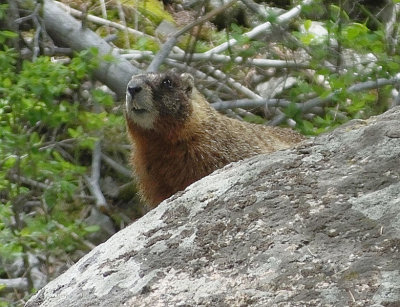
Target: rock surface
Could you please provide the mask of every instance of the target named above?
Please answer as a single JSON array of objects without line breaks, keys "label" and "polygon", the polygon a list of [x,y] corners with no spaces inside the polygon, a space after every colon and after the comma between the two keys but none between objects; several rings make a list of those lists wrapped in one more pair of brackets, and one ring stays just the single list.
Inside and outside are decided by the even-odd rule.
[{"label": "rock surface", "polygon": [[306,141],[293,149],[256,157],[230,165],[206,177],[164,202],[155,209],[96,248],[63,274],[39,291],[25,306],[278,306],[400,306],[400,108],[395,108],[380,116],[364,121],[353,121],[330,133]]}]

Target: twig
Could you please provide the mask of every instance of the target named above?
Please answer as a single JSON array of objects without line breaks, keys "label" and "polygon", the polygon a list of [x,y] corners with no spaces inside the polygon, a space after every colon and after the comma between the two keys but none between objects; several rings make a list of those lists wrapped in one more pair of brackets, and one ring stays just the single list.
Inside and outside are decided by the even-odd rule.
[{"label": "twig", "polygon": [[95,144],[93,151],[92,160],[92,169],[90,178],[85,175],[84,177],[89,189],[96,200],[96,206],[101,210],[109,210],[108,205],[102,192],[99,185],[100,174],[101,148],[101,143],[99,139]]},{"label": "twig", "polygon": [[32,48],[33,50],[32,61],[35,62],[40,52],[39,41],[39,37],[42,30],[40,23],[36,17],[33,17],[33,21],[36,27],[36,30],[33,39],[33,44]]},{"label": "twig", "polygon": [[[296,6],[287,12],[278,16],[276,20],[276,24],[281,24],[286,23],[293,18],[299,15],[303,6],[309,4],[313,2],[313,0],[304,0],[302,3]],[[272,26],[271,22],[266,22],[256,27],[248,32],[242,35],[248,38],[252,39],[256,37],[260,34],[269,30]],[[233,45],[237,44],[237,40],[233,38],[228,41],[204,53],[206,54],[217,53],[223,52]]]},{"label": "twig", "polygon": [[173,34],[163,45],[160,50],[150,64],[146,72],[157,72],[160,65],[164,62],[165,58],[169,55],[172,49],[177,42],[179,37],[196,26],[210,19],[228,8],[237,2],[237,0],[234,0],[212,11],[188,25],[187,25]]},{"label": "twig", "polygon": [[[220,82],[218,79],[211,76],[195,68],[184,63],[181,63],[174,60],[168,59],[166,59],[165,62],[167,64],[182,71],[188,72],[192,74],[195,77],[200,80],[204,80],[213,84],[217,84],[218,86],[223,88],[225,90],[232,92],[232,91],[224,82]],[[201,89],[201,87],[199,86],[195,86],[199,89]],[[209,95],[212,96],[216,96],[214,95]]]},{"label": "twig", "polygon": [[28,282],[27,278],[12,278],[10,279],[0,279],[0,285],[4,285],[6,291],[21,290],[28,290]]},{"label": "twig", "polygon": [[[368,81],[352,85],[349,88],[345,89],[345,92],[350,93],[354,93],[367,90],[378,88],[388,85],[393,85],[400,84],[400,73],[393,78],[389,79],[380,78],[374,81]],[[307,101],[302,104],[299,104],[299,107],[303,113],[315,107],[323,106],[328,103],[339,93],[344,90],[336,90],[327,96],[323,98],[319,97],[314,98]],[[280,114],[268,123],[271,125],[278,125],[285,120],[286,116],[284,114]]]},{"label": "twig", "polygon": [[68,138],[70,139],[66,139],[59,141],[55,141],[57,142],[52,141],[44,143],[43,142],[43,146],[39,148],[39,151],[47,150],[46,149],[55,147],[59,145],[67,144],[76,142],[77,140],[74,138]]},{"label": "twig", "polygon": [[103,153],[101,153],[101,157],[103,160],[105,162],[116,171],[121,174],[129,178],[132,178],[132,173],[131,171],[115,161],[108,156]]},{"label": "twig", "polygon": [[119,17],[121,21],[123,26],[125,27],[124,31],[125,41],[125,47],[128,48],[129,48],[129,38],[127,28],[128,28],[126,23],[125,14],[122,6],[120,1],[118,0],[116,1]]},{"label": "twig", "polygon": [[[243,64],[251,66],[255,66],[267,68],[309,68],[309,62],[301,63],[294,61],[282,60],[260,59],[246,59],[242,57],[232,57],[224,55],[214,54],[200,53],[196,53],[192,55],[192,60],[197,61],[203,61],[207,60],[220,63],[227,63],[232,62],[236,64]],[[180,59],[181,56],[177,54],[171,54],[169,57],[172,59]]]},{"label": "twig", "polygon": [[83,243],[87,248],[91,250],[95,248],[97,246],[92,243],[91,242],[84,239],[80,236],[74,232],[71,232],[71,230],[54,220],[52,220],[52,224],[53,223],[60,229],[66,233],[68,233],[74,239]]},{"label": "twig", "polygon": [[[9,16],[5,18],[6,23],[8,28],[12,31],[16,33],[19,33],[19,25],[14,21],[20,18],[18,5],[17,5],[16,1],[8,1],[9,8],[8,10],[8,14]],[[13,47],[18,55],[20,52],[20,42],[19,37],[15,37],[10,39]],[[19,71],[21,67],[21,61],[17,61],[17,71]]]},{"label": "twig", "polygon": [[269,17],[264,10],[261,9],[261,5],[258,4],[251,0],[242,0],[243,3],[250,9],[257,14],[266,19]]},{"label": "twig", "polygon": [[220,101],[210,104],[217,110],[221,110],[233,108],[252,108],[268,106],[269,107],[287,107],[290,103],[291,102],[283,99],[238,99],[240,100]]},{"label": "twig", "polygon": [[[121,30],[125,30],[130,33],[139,36],[145,37],[153,40],[157,40],[154,37],[134,29],[125,26],[118,23],[107,20],[90,14],[88,14],[85,16],[87,20],[94,23],[111,27]],[[55,3],[63,9],[68,12],[73,16],[80,18],[82,18],[84,14],[78,10],[72,8],[60,2],[56,1],[54,1]]]},{"label": "twig", "polygon": [[229,77],[224,73],[222,71],[218,70],[213,67],[209,66],[210,67],[207,67],[208,72],[214,76],[218,79],[223,80],[229,85],[236,89],[238,91],[250,98],[255,99],[263,99],[261,96],[253,92],[252,91],[233,79],[233,78]]},{"label": "twig", "polygon": [[40,8],[41,6],[40,4],[36,4],[34,9],[32,13],[26,16],[19,18],[14,21],[16,24],[20,24],[28,20],[30,20],[37,16]]},{"label": "twig", "polygon": [[35,180],[18,175],[14,173],[10,173],[9,172],[8,177],[16,182],[17,182],[30,186],[34,188],[38,188],[44,190],[46,190],[50,188],[50,186]]},{"label": "twig", "polygon": [[[241,64],[250,66],[254,67],[255,66],[265,68],[309,68],[310,65],[309,62],[305,62],[301,63],[296,61],[283,60],[263,59],[246,59],[242,57],[232,57],[225,55],[214,54],[196,53],[192,53],[191,56],[191,61],[211,61],[217,63],[230,63]],[[155,56],[151,51],[137,51],[135,50],[128,53],[121,54],[121,56],[127,59],[133,59],[138,60]],[[170,53],[167,57],[168,59],[179,60],[184,60],[185,54]]]},{"label": "twig", "polygon": [[107,14],[105,2],[104,0],[98,0],[100,1],[100,5],[102,14],[102,17],[105,19],[107,19]]},{"label": "twig", "polygon": [[42,6],[41,3],[37,3],[32,13],[27,16],[19,18],[15,20],[15,24],[19,24],[24,22],[28,20],[32,20],[36,28],[35,33],[33,37],[32,44],[33,42],[32,51],[32,61],[35,61],[40,51],[39,44],[39,37],[42,30],[42,28],[40,23],[38,19],[38,13]]},{"label": "twig", "polygon": [[351,298],[352,302],[354,302],[355,304],[356,301],[354,296],[352,292],[350,292],[352,291],[348,289],[348,292]]}]

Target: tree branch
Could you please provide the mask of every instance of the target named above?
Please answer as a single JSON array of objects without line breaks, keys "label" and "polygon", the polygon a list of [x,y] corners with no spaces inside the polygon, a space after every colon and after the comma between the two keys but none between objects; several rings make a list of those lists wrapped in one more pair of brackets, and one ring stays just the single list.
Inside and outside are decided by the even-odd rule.
[{"label": "tree branch", "polygon": [[132,178],[132,172],[128,169],[118,163],[112,159],[108,156],[103,153],[101,153],[101,157],[103,160],[105,162],[116,171],[121,174],[125,176],[125,177]]},{"label": "tree branch", "polygon": [[[303,6],[311,4],[314,0],[304,0],[302,3],[296,6],[287,12],[277,17],[276,24],[281,24],[286,23],[293,18],[299,15]],[[248,32],[242,35],[248,38],[252,39],[256,37],[262,33],[267,31],[273,26],[269,21],[254,28]],[[237,40],[232,38],[228,41],[204,53],[206,54],[219,53],[224,51],[228,49],[228,48],[237,44]]]},{"label": "tree branch", "polygon": [[177,42],[179,37],[196,26],[210,19],[228,8],[237,2],[237,0],[232,0],[232,1],[212,11],[200,18],[188,25],[179,30],[175,33],[168,39],[154,58],[147,69],[147,72],[157,72],[160,65],[164,62],[165,58],[169,55],[172,49]]},{"label": "tree branch", "polygon": [[[150,39],[154,41],[156,40],[153,36],[149,35],[137,30],[130,28],[125,25],[105,19],[94,15],[88,14],[85,17],[87,20],[96,24],[107,26],[120,30],[127,32],[136,36],[145,37]],[[84,13],[80,11],[70,7],[61,2],[55,1],[55,3],[65,11],[69,13],[73,16],[75,17],[82,18],[84,17]]]},{"label": "tree branch", "polygon": [[[265,68],[309,68],[310,65],[309,62],[301,62],[286,60],[260,59],[255,59],[239,57],[233,57],[225,55],[215,54],[198,53],[194,53],[190,55],[192,61],[210,61],[216,63],[228,63],[232,62],[236,64],[241,64],[249,66],[255,66]],[[128,59],[133,59],[137,60],[152,57],[154,58],[154,54],[150,51],[140,51],[132,50],[127,53],[121,54],[121,57]],[[166,58],[176,60],[183,61],[185,58],[185,54],[171,53]]]},{"label": "tree branch", "polygon": [[[356,93],[362,91],[378,88],[389,85],[396,85],[400,84],[400,73],[393,78],[389,79],[380,78],[374,81],[368,81],[356,84],[355,84],[344,90],[348,93]],[[338,90],[331,93],[327,96],[323,98],[319,97],[314,98],[307,101],[301,104],[298,104],[300,109],[304,113],[315,107],[323,106],[331,101],[334,97],[336,95],[341,91]],[[268,123],[271,125],[278,125],[285,120],[286,116],[282,113],[274,118]]]},{"label": "tree branch", "polygon": [[95,144],[93,151],[92,158],[92,164],[91,177],[85,176],[84,177],[89,189],[96,200],[96,205],[100,211],[104,212],[104,210],[108,210],[109,208],[104,196],[99,185],[100,174],[101,158],[101,143],[99,139]]},{"label": "tree branch", "polygon": [[28,282],[27,278],[12,278],[10,279],[0,279],[0,285],[4,285],[5,287],[4,291],[5,290],[8,291],[8,292],[16,290],[28,290]]},{"label": "tree branch", "polygon": [[14,181],[31,187],[36,188],[43,190],[46,190],[50,188],[50,186],[35,180],[21,176],[17,174],[13,173],[10,173],[6,176],[9,178]]},{"label": "tree branch", "polygon": [[235,108],[247,108],[266,107],[264,106],[273,107],[287,107],[290,103],[289,101],[282,99],[238,99],[240,100],[220,101],[210,104],[217,110],[221,110]]}]

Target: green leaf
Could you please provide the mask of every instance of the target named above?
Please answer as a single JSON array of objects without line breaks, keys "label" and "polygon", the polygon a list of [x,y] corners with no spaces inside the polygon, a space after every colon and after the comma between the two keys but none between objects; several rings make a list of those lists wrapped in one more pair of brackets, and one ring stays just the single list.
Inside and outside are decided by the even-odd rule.
[{"label": "green leaf", "polygon": [[82,126],[78,126],[76,129],[72,128],[68,128],[68,132],[71,137],[74,138],[80,138],[83,134],[83,130]]},{"label": "green leaf", "polygon": [[100,230],[100,227],[97,225],[90,225],[92,226],[88,226],[84,227],[84,230],[87,232],[91,233],[96,232]]},{"label": "green leaf", "polygon": [[101,104],[105,106],[113,106],[114,103],[112,98],[111,95],[108,94],[99,89],[95,89],[93,90],[92,91],[92,95],[95,100],[96,101]]},{"label": "green leaf", "polygon": [[363,24],[357,23],[353,23],[351,24],[345,28],[343,32],[345,36],[348,40],[353,40],[357,38],[361,35],[368,33],[369,29]]},{"label": "green leaf", "polygon": [[5,31],[0,31],[0,35],[5,37],[8,38],[14,38],[18,37],[18,34],[15,33],[10,31],[4,30]]},{"label": "green leaf", "polygon": [[309,30],[312,24],[312,21],[308,19],[304,22],[304,27],[306,31],[310,31]]}]

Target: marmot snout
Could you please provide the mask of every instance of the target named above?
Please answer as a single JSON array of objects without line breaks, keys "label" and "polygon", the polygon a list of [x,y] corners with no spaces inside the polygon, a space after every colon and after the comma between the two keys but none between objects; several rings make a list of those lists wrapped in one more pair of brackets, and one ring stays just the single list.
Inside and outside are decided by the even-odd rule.
[{"label": "marmot snout", "polygon": [[126,115],[127,127],[132,143],[132,165],[139,187],[140,192],[145,201],[153,207],[176,192],[182,190],[195,181],[228,164],[257,154],[270,152],[290,147],[303,139],[301,135],[289,129],[278,128],[252,124],[225,117],[213,109],[201,94],[195,89],[193,78],[190,74],[177,74],[172,72],[135,75],[128,84],[126,96]]}]

